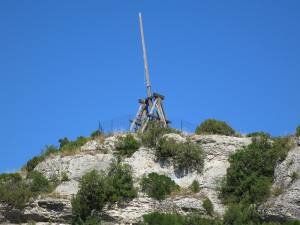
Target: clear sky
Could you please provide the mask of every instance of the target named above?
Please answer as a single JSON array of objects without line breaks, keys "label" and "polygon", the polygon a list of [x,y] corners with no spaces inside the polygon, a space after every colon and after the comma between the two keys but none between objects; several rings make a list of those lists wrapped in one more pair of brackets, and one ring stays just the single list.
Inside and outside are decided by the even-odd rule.
[{"label": "clear sky", "polygon": [[66,136],[72,139],[80,135],[88,135],[97,128],[98,120],[107,120],[121,115],[134,114],[138,107],[137,99],[145,96],[143,63],[138,21],[138,11],[143,12],[144,26],[152,86],[154,90],[166,96],[165,107],[170,118],[181,118],[197,124],[207,118],[214,118],[226,121],[242,133],[263,130],[275,135],[283,135],[294,132],[295,128],[300,122],[300,0],[283,1],[263,0],[210,1],[188,0],[169,1],[155,0],[125,0],[65,1],[1,0],[0,6],[0,172],[14,171],[19,168],[31,157],[38,154],[46,144],[56,144],[59,138]]}]

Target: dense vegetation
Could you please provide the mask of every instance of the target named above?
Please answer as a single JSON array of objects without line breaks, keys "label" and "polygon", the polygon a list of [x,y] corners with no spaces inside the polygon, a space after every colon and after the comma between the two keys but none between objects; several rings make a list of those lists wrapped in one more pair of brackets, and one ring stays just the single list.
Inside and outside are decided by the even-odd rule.
[{"label": "dense vegetation", "polygon": [[112,163],[107,174],[102,172],[98,172],[94,170],[90,172],[83,176],[80,182],[80,189],[77,194],[72,200],[72,209],[74,217],[74,223],[81,223],[89,218],[94,210],[101,211],[105,204],[119,202],[129,200],[136,197],[136,191],[133,186],[133,182],[131,173],[131,169],[128,165],[124,165],[117,163]]},{"label": "dense vegetation", "polygon": [[271,135],[268,133],[261,131],[257,132],[254,132],[247,134],[247,137],[258,137],[267,138],[271,138]]},{"label": "dense vegetation", "polygon": [[34,171],[30,173],[24,178],[18,173],[0,174],[0,202],[5,202],[13,207],[17,208],[22,209],[25,205],[31,198],[36,196],[42,193],[47,193],[52,191],[57,184],[56,181],[50,181],[44,177],[41,173]]},{"label": "dense vegetation", "polygon": [[116,146],[116,149],[119,155],[129,157],[131,157],[133,153],[137,151],[139,149],[140,145],[140,143],[136,140],[132,134],[128,134],[124,137],[120,137]]},{"label": "dense vegetation", "polygon": [[194,193],[198,193],[200,190],[200,185],[198,181],[196,180],[195,179],[189,187],[190,190]]},{"label": "dense vegetation", "polygon": [[155,154],[158,159],[164,160],[169,158],[172,159],[173,164],[175,168],[186,173],[190,171],[195,170],[200,173],[202,171],[204,164],[204,153],[200,146],[200,145],[188,141],[184,143],[179,143],[174,140],[170,138],[160,138],[157,147],[155,150]]},{"label": "dense vegetation", "polygon": [[147,192],[148,196],[154,198],[158,200],[163,200],[168,195],[175,191],[179,190],[179,186],[171,179],[168,177],[164,175],[160,175],[156,173],[151,173],[147,176],[143,177],[141,181],[141,185],[142,191]]},{"label": "dense vegetation", "polygon": [[72,141],[68,140],[68,138],[64,138],[59,140],[60,146],[59,151],[64,154],[68,155],[69,154],[73,154],[77,151],[85,144],[90,140],[92,139],[88,137],[79,136],[76,140]]},{"label": "dense vegetation", "polygon": [[210,199],[207,197],[203,200],[203,204],[202,204],[204,209],[205,209],[207,214],[211,216],[212,216],[214,212],[214,208],[212,203]]},{"label": "dense vegetation", "polygon": [[231,136],[235,135],[235,130],[229,126],[226,122],[213,119],[207,119],[199,125],[196,129],[195,133],[198,134],[218,134],[222,135]]},{"label": "dense vegetation", "polygon": [[220,220],[218,219],[207,219],[203,218],[200,216],[196,215],[184,216],[176,214],[168,213],[161,213],[155,212],[143,216],[144,221],[139,224],[140,225],[220,225],[222,224]]},{"label": "dense vegetation", "polygon": [[205,218],[201,215],[193,214],[185,216],[169,213],[160,213],[156,212],[148,214],[143,216],[143,221],[138,225],[300,225],[300,221],[292,221],[280,223],[274,222],[261,222],[255,210],[252,208],[243,209],[238,206],[234,206],[229,208],[226,212],[224,216],[223,220],[216,218]]},{"label": "dense vegetation", "polygon": [[270,194],[270,187],[272,182],[275,166],[278,161],[284,160],[288,151],[292,147],[289,138],[276,138],[274,139],[262,138],[253,139],[253,143],[238,151],[229,158],[230,166],[227,171],[226,178],[221,189],[222,197],[226,203],[238,203],[247,204],[260,203],[266,199]]}]

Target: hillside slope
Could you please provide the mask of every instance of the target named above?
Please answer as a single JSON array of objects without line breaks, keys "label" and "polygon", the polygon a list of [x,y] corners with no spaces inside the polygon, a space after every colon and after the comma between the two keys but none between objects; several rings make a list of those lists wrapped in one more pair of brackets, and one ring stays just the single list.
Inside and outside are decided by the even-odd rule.
[{"label": "hillside slope", "polygon": [[[157,211],[162,212],[175,212],[183,215],[195,211],[204,215],[208,214],[203,207],[203,200],[209,198],[213,205],[216,215],[222,216],[226,208],[219,198],[219,184],[224,176],[229,165],[228,158],[234,152],[251,143],[251,138],[243,137],[233,137],[217,135],[182,135],[172,133],[164,136],[179,142],[185,142],[188,138],[192,142],[201,145],[205,153],[204,167],[201,173],[195,171],[186,173],[179,172],[169,161],[157,161],[153,149],[142,146],[130,157],[123,157],[122,162],[128,164],[132,167],[134,184],[138,189],[142,177],[152,172],[168,176],[178,184],[183,190],[187,190],[194,180],[198,181],[200,185],[199,193],[183,192],[172,195],[161,201],[150,198],[144,193],[139,191],[136,198],[126,204],[106,206],[102,211],[100,216],[105,221],[111,224],[133,224],[139,222],[144,214]],[[117,160],[116,151],[116,145],[120,136],[125,134],[118,134],[107,138],[102,142],[91,140],[81,147],[80,152],[72,155],[53,155],[38,164],[35,169],[49,179],[53,177],[60,177],[66,174],[68,179],[57,186],[52,193],[40,196],[28,203],[24,209],[15,209],[4,203],[0,204],[0,222],[8,221],[13,222],[27,221],[46,222],[57,222],[66,223],[72,218],[71,199],[79,189],[79,182],[82,176],[92,170],[105,171],[113,161]],[[260,213],[267,219],[283,220],[288,219],[300,219],[300,179],[294,175],[300,172],[300,148],[296,147],[288,153],[287,158],[276,166],[273,189],[280,187],[281,193],[272,197],[265,203],[260,206]]]}]

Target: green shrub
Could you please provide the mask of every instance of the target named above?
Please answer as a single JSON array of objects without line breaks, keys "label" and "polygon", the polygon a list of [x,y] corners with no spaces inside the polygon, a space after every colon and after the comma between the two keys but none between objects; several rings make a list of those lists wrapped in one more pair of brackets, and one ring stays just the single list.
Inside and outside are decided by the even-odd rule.
[{"label": "green shrub", "polygon": [[176,214],[170,214],[168,213],[164,214],[156,212],[155,212],[143,216],[144,222],[145,225],[184,225],[184,217]]},{"label": "green shrub", "polygon": [[103,173],[93,170],[83,176],[80,182],[80,188],[77,194],[72,200],[72,212],[74,216],[74,221],[86,220],[91,214],[91,210],[101,210],[104,206],[107,201],[107,194],[109,187],[107,183],[106,177]]},{"label": "green shrub", "polygon": [[187,172],[190,171],[195,170],[199,173],[201,173],[204,166],[204,153],[200,146],[196,144],[189,141],[185,143],[181,143],[180,151],[177,152],[175,158],[174,156],[175,167],[179,169]]},{"label": "green shrub", "polygon": [[213,218],[211,219],[205,218],[201,215],[197,214],[192,214],[184,216],[172,213],[160,213],[156,212],[145,215],[143,217],[144,222],[139,223],[139,225],[199,225],[300,225],[300,221],[275,222],[261,222],[259,217],[254,207],[245,206],[237,205],[230,205],[225,214],[223,221],[217,218]]},{"label": "green shrub", "polygon": [[300,137],[300,124],[296,129],[296,136],[299,137]]},{"label": "green shrub", "polygon": [[299,174],[298,173],[294,171],[291,176],[292,182],[293,182],[299,178]]},{"label": "green shrub", "polygon": [[98,130],[95,131],[91,133],[91,138],[93,139],[98,138],[104,135],[102,131]]},{"label": "green shrub", "polygon": [[61,181],[64,182],[69,181],[70,180],[66,172],[63,172],[61,175]]},{"label": "green shrub", "polygon": [[213,219],[209,219],[201,217],[201,215],[194,214],[185,216],[180,215],[172,213],[161,213],[155,212],[143,216],[143,218],[144,222],[139,224],[142,225],[222,225],[222,221],[217,218]]},{"label": "green shrub", "polygon": [[120,137],[117,144],[116,149],[117,150],[119,155],[129,157],[131,157],[135,151],[136,152],[139,149],[140,145],[140,143],[136,140],[132,134],[128,134],[124,137]]},{"label": "green shrub", "polygon": [[7,203],[13,207],[20,209],[24,208],[25,204],[29,201],[30,198],[35,197],[39,194],[51,191],[51,187],[54,187],[43,175],[35,171],[28,174],[28,178],[26,180],[22,178],[20,174],[16,173],[10,174],[0,174],[0,202],[4,202]]},{"label": "green shrub", "polygon": [[246,206],[235,204],[234,205],[230,205],[226,211],[224,216],[223,219],[223,224],[226,225],[256,225],[260,224],[260,221],[259,216],[254,207],[252,206]]},{"label": "green shrub", "polygon": [[283,223],[283,225],[300,225],[300,221],[298,219],[297,221],[295,220],[291,221],[288,221]]},{"label": "green shrub", "polygon": [[47,145],[44,150],[43,149],[42,155],[44,158],[49,157],[51,155],[59,153],[59,150],[53,145]]},{"label": "green shrub", "polygon": [[203,207],[206,211],[208,215],[212,216],[214,212],[214,208],[212,203],[210,199],[207,197],[203,200],[202,207],[203,205]]},{"label": "green shrub", "polygon": [[189,187],[190,189],[193,193],[198,193],[200,190],[200,185],[198,181],[196,180],[195,179]]},{"label": "green shrub", "polygon": [[199,125],[196,129],[195,133],[198,134],[217,134],[229,136],[233,136],[235,133],[234,129],[230,127],[227,123],[223,121],[219,121],[214,119],[207,119]]},{"label": "green shrub", "polygon": [[33,171],[36,166],[45,159],[44,158],[43,156],[36,156],[34,157],[27,162],[25,166],[26,171],[29,172]]},{"label": "green shrub", "polygon": [[126,201],[134,198],[138,195],[133,185],[132,171],[130,166],[126,164],[112,163],[108,172],[107,181],[109,185],[109,189],[107,195],[109,203],[110,202],[115,202]]},{"label": "green shrub", "polygon": [[58,140],[58,141],[60,144],[59,148],[60,146],[60,150],[61,149],[65,146],[69,144],[70,142],[68,138],[66,137],[63,138]]},{"label": "green shrub", "polygon": [[23,208],[25,204],[30,198],[32,194],[25,185],[21,176],[17,173],[9,174],[7,174],[3,173],[5,174],[0,174],[0,202],[5,202],[17,208]]},{"label": "green shrub", "polygon": [[159,141],[157,148],[155,150],[155,154],[158,160],[159,159],[163,159],[172,158],[173,163],[175,168],[180,170],[186,172],[193,170],[195,170],[199,172],[199,174],[202,170],[204,165],[204,153],[200,146],[200,145],[188,141],[184,143],[178,143],[174,140],[173,139],[161,138]]},{"label": "green shrub", "polygon": [[89,141],[90,141],[90,138],[81,136],[80,136],[74,141],[70,141],[66,138],[62,139],[59,140],[60,144],[60,149],[59,149],[62,153],[71,154],[72,154],[78,150],[80,150],[81,147]]},{"label": "green shrub", "polygon": [[148,196],[154,198],[158,200],[162,200],[173,191],[179,190],[179,186],[171,179],[168,177],[164,175],[160,175],[156,173],[149,173],[147,177],[143,177],[141,181],[141,183],[142,191],[147,192]]},{"label": "green shrub", "polygon": [[92,211],[95,210],[99,211],[103,208],[105,204],[109,203],[113,203],[117,202],[131,199],[136,197],[136,191],[133,186],[133,181],[130,168],[128,165],[124,165],[113,163],[110,167],[107,175],[102,172],[98,172],[94,170],[88,173],[83,176],[80,182],[80,188],[76,196],[72,200],[72,212],[74,216],[74,223],[78,223],[85,220],[90,216]]},{"label": "green shrub", "polygon": [[33,192],[38,193],[45,192],[49,192],[51,191],[51,187],[50,183],[46,177],[42,174],[41,173],[36,171],[32,171],[27,175],[27,179],[31,180],[30,181],[30,191]]},{"label": "green shrub", "polygon": [[237,203],[241,202],[246,204],[259,203],[265,200],[270,194],[270,187],[272,182],[275,166],[277,162],[282,160],[285,158],[289,148],[291,147],[287,138],[277,138],[273,140],[273,144],[269,139],[261,138],[256,140],[251,144],[238,151],[229,157],[230,166],[227,170],[225,181],[221,188],[221,197],[228,203],[232,202]]},{"label": "green shrub", "polygon": [[158,142],[157,146],[155,150],[155,154],[158,160],[159,159],[167,159],[176,156],[177,152],[181,150],[182,144],[178,143],[174,140],[169,138],[160,138]]},{"label": "green shrub", "polygon": [[211,219],[205,218],[203,218],[203,215],[192,214],[192,215],[185,216],[185,225],[222,225],[222,221],[216,217],[216,218]]},{"label": "green shrub", "polygon": [[271,135],[268,133],[261,131],[257,132],[254,132],[247,134],[247,137],[258,137],[267,138],[271,138]]},{"label": "green shrub", "polygon": [[155,148],[159,140],[164,134],[173,133],[178,133],[180,132],[175,129],[171,128],[162,128],[156,125],[156,123],[151,123],[150,122],[149,127],[144,133],[140,134],[142,142],[143,145],[145,146]]}]

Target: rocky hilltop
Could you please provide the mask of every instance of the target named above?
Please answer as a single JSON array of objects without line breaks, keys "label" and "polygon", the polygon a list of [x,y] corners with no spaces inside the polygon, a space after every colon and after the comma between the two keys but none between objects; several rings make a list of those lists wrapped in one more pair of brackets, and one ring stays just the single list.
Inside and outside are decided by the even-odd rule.
[{"label": "rocky hilltop", "polygon": [[[121,206],[117,204],[104,207],[100,216],[107,224],[135,224],[139,222],[144,214],[157,211],[162,212],[175,212],[183,215],[193,211],[202,212],[205,216],[206,212],[203,206],[203,200],[209,198],[213,205],[216,215],[222,216],[226,208],[219,198],[219,185],[225,175],[227,169],[230,165],[228,159],[231,154],[251,143],[251,137],[237,137],[217,135],[188,135],[171,133],[164,136],[179,142],[184,142],[188,139],[192,142],[200,145],[205,153],[204,167],[201,173],[195,171],[184,174],[178,172],[171,163],[163,163],[157,160],[151,148],[142,146],[130,157],[122,157],[122,162],[128,164],[132,167],[134,184],[137,188],[142,177],[152,172],[168,176],[182,188],[186,189],[196,180],[200,185],[200,191],[196,193],[190,193],[170,196],[163,200],[159,201],[149,197],[144,192],[138,192],[138,197]],[[59,184],[52,193],[39,196],[26,204],[25,209],[16,209],[4,203],[0,204],[0,219],[1,223],[10,222],[29,221],[67,223],[72,218],[71,199],[79,191],[79,182],[82,176],[92,170],[105,171],[113,161],[118,159],[115,153],[118,138],[125,134],[115,134],[101,141],[95,140],[88,141],[76,154],[68,155],[52,155],[38,164],[34,170],[43,174],[46,178],[59,177],[66,174],[69,179]],[[300,179],[294,174],[300,174],[300,147],[298,146],[290,150],[285,160],[277,165],[275,171],[275,176],[272,189],[277,190],[277,195],[271,197],[259,207],[260,214],[268,220],[300,219]]]}]

